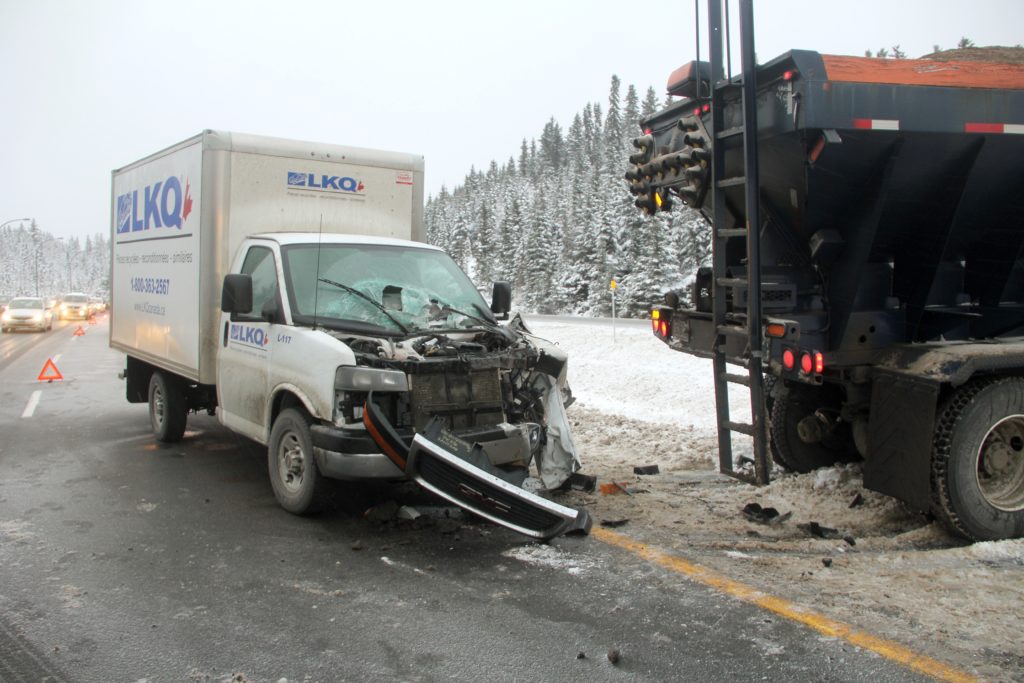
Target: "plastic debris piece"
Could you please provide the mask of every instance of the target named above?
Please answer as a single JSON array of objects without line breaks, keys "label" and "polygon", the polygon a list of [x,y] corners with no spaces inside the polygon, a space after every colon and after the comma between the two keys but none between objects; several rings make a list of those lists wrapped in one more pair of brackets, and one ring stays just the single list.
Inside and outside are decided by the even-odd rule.
[{"label": "plastic debris piece", "polygon": [[375,505],[364,512],[364,516],[371,521],[378,522],[385,522],[394,519],[398,512],[399,507],[396,501],[389,500],[382,503]]},{"label": "plastic debris piece", "polygon": [[407,520],[414,520],[422,516],[420,512],[411,506],[403,505],[397,511],[396,515],[398,519]]},{"label": "plastic debris piece", "polygon": [[612,495],[623,493],[632,496],[633,494],[628,490],[624,484],[617,482],[612,482],[600,485],[601,494]]},{"label": "plastic debris piece", "polygon": [[623,526],[629,522],[629,518],[621,518],[623,519],[605,520],[601,520],[601,526],[608,528],[615,528]]},{"label": "plastic debris piece", "polygon": [[814,521],[812,521],[806,525],[802,524],[798,526],[810,534],[819,538],[828,539],[840,538],[839,532],[836,529],[825,527]]},{"label": "plastic debris piece", "polygon": [[655,464],[654,465],[634,466],[633,472],[638,475],[655,475],[660,473],[659,465]]},{"label": "plastic debris piece", "polygon": [[593,492],[597,486],[597,477],[592,475],[588,475],[577,472],[570,475],[561,486],[560,489],[565,491],[574,490],[589,493]]},{"label": "plastic debris piece", "polygon": [[833,562],[832,558],[822,558],[822,563],[824,567],[828,568],[832,567]]},{"label": "plastic debris piece", "polygon": [[858,492],[849,504],[848,508],[852,509],[853,508],[859,507],[864,504],[864,499],[861,493]]}]

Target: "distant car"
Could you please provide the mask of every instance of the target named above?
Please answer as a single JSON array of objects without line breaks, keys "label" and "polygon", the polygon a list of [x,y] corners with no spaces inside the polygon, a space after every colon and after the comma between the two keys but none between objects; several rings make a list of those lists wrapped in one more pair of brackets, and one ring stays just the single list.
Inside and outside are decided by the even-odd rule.
[{"label": "distant car", "polygon": [[42,298],[34,297],[18,297],[10,300],[7,308],[0,316],[0,332],[4,333],[20,329],[27,329],[41,331],[52,329],[52,311],[46,307],[46,303]]},{"label": "distant car", "polygon": [[89,300],[89,307],[90,315],[93,315],[97,313],[100,313],[106,310],[106,305],[105,301],[101,298],[97,297],[91,297]]},{"label": "distant car", "polygon": [[88,318],[90,314],[89,303],[89,296],[83,293],[69,293],[64,296],[58,312],[59,318],[63,320],[70,319],[84,319]]},{"label": "distant car", "polygon": [[8,304],[12,297],[5,295],[0,295],[0,315],[6,310]]}]

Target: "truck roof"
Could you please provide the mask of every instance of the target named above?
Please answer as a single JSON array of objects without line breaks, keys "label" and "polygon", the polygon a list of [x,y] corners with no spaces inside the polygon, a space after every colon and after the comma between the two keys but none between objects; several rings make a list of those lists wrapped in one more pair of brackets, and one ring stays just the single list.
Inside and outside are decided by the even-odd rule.
[{"label": "truck roof", "polygon": [[250,235],[250,239],[262,239],[276,242],[283,246],[298,244],[320,243],[325,244],[341,244],[412,247],[437,251],[444,251],[439,247],[417,241],[366,235],[307,232],[275,232]]}]

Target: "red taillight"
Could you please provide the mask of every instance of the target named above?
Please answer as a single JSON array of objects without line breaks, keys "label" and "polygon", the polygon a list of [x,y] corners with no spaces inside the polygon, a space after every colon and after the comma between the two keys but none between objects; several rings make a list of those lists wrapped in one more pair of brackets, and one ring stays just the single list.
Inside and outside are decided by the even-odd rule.
[{"label": "red taillight", "polygon": [[782,356],[784,368],[788,370],[792,370],[795,366],[795,356],[794,352],[790,349],[784,349]]},{"label": "red taillight", "polygon": [[801,371],[806,374],[810,374],[814,367],[813,360],[810,353],[805,352],[801,358]]},{"label": "red taillight", "polygon": [[660,329],[661,335],[667,338],[669,335],[669,328],[668,321],[664,320],[661,320],[660,325]]},{"label": "red taillight", "polygon": [[643,131],[645,135],[647,135],[651,134],[652,130],[651,128],[647,128]]},{"label": "red taillight", "polygon": [[710,108],[711,108],[710,104],[704,104],[702,110],[705,114],[706,113],[710,112]]},{"label": "red taillight", "polygon": [[783,76],[783,80],[786,81],[791,81],[794,77],[796,72],[792,70],[788,70],[784,72]]},{"label": "red taillight", "polygon": [[693,111],[693,115],[696,117],[700,117],[701,113],[701,109],[698,105]]},{"label": "red taillight", "polygon": [[653,332],[657,333],[659,328],[659,321],[656,319],[652,318],[651,323],[652,321],[652,328]]},{"label": "red taillight", "polygon": [[819,374],[823,373],[824,367],[824,363],[823,354],[820,352],[814,352],[814,364],[815,372]]}]

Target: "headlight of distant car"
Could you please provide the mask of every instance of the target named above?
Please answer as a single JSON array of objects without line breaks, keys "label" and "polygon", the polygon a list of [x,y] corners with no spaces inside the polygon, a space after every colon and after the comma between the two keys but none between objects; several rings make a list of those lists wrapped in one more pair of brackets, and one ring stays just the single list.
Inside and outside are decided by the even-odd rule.
[{"label": "headlight of distant car", "polygon": [[9,312],[5,311],[0,318],[4,322],[9,322],[11,318],[11,314]]},{"label": "headlight of distant car", "polygon": [[41,313],[35,313],[37,314],[33,314],[32,320],[35,322],[41,322],[43,319],[43,314]]}]

